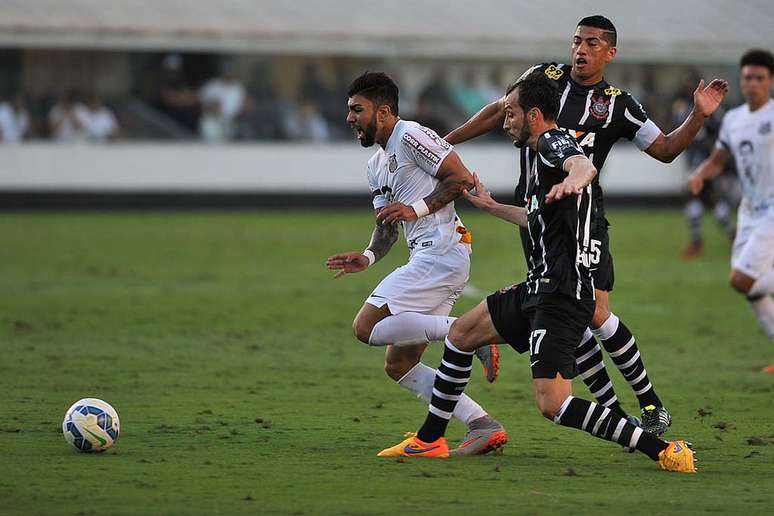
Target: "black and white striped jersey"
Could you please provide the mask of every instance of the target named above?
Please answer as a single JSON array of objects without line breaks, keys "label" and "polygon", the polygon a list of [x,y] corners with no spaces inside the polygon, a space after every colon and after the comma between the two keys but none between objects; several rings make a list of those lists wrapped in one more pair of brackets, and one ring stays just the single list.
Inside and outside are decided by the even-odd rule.
[{"label": "black and white striped jersey", "polygon": [[[595,223],[604,223],[603,193],[599,183],[599,178],[605,161],[612,147],[619,139],[624,138],[634,142],[641,151],[647,149],[661,133],[660,129],[650,120],[641,104],[629,93],[610,85],[603,80],[592,86],[583,86],[572,80],[570,76],[571,66],[557,63],[543,63],[530,68],[525,74],[540,70],[548,77],[555,82],[560,95],[560,110],[556,125],[566,130],[575,137],[584,152],[592,161],[598,172],[592,184],[595,207]],[[519,183],[516,190],[516,205],[524,206],[525,199],[525,170],[529,170],[535,155],[526,147],[522,149],[520,163],[521,171]]]},{"label": "black and white striped jersey", "polygon": [[554,185],[562,182],[568,174],[562,169],[565,162],[570,157],[584,155],[582,150],[575,139],[564,130],[553,129],[544,133],[538,138],[534,160],[526,178],[528,233],[528,259],[527,288],[529,294],[562,293],[580,300],[594,300],[593,282],[588,266],[588,256],[593,197],[591,185],[587,186],[581,194],[568,197],[546,204],[545,197]]}]

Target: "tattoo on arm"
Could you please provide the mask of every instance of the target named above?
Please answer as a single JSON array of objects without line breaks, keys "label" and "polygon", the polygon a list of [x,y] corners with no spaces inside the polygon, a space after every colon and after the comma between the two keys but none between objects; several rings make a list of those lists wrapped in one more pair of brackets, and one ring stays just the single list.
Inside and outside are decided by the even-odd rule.
[{"label": "tattoo on arm", "polygon": [[431,194],[424,199],[429,209],[430,213],[434,213],[450,202],[462,195],[463,190],[472,188],[472,185],[468,182],[450,175],[440,181]]},{"label": "tattoo on arm", "polygon": [[372,235],[371,240],[367,248],[373,252],[376,260],[377,261],[386,255],[397,240],[398,238],[398,224],[384,224],[377,219],[375,228]]}]

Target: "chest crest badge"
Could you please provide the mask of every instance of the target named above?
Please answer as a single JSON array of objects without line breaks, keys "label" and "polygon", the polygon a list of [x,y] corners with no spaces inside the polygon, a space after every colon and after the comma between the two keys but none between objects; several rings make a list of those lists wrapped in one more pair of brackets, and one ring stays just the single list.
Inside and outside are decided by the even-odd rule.
[{"label": "chest crest badge", "polygon": [[590,114],[597,120],[604,120],[608,117],[610,105],[610,99],[604,96],[592,96],[591,101],[589,109]]},{"label": "chest crest badge", "polygon": [[772,122],[768,121],[760,124],[758,131],[759,134],[764,135],[769,134],[771,131],[771,123]]},{"label": "chest crest badge", "polygon": [[397,159],[395,154],[392,154],[388,159],[388,169],[390,173],[394,173],[397,170],[398,166]]}]

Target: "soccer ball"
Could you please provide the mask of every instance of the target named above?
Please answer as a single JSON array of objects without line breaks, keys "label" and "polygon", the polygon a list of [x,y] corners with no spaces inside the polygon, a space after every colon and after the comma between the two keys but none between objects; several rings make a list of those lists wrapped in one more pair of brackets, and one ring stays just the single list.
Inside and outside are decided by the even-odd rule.
[{"label": "soccer ball", "polygon": [[106,402],[95,398],[84,398],[74,403],[67,411],[62,424],[62,428],[65,440],[81,452],[101,452],[112,446],[119,436],[119,417],[114,408]]}]

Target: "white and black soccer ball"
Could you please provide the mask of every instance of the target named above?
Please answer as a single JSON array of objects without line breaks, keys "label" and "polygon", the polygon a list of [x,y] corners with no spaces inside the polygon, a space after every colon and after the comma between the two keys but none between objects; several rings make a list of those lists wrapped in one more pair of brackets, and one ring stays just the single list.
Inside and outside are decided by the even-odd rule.
[{"label": "white and black soccer ball", "polygon": [[101,452],[112,446],[119,436],[120,430],[118,414],[112,406],[103,400],[92,398],[85,398],[76,402],[67,410],[62,424],[62,428],[65,440],[79,451],[84,452]]}]

